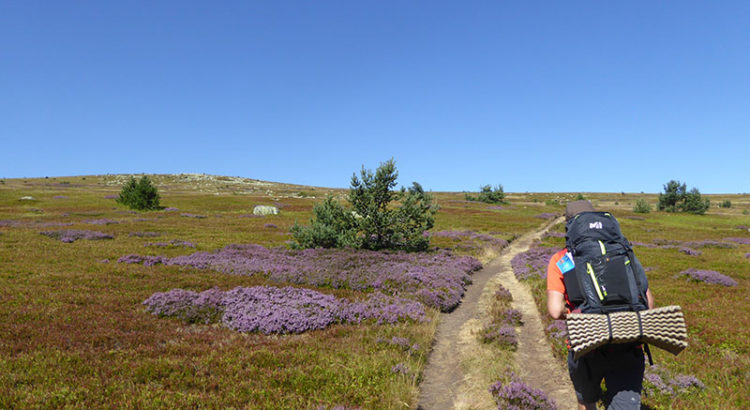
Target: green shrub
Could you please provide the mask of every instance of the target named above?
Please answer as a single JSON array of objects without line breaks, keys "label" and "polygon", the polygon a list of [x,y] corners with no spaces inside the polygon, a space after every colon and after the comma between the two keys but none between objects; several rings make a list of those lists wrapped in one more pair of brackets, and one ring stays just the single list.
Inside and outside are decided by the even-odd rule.
[{"label": "green shrub", "polygon": [[575,199],[576,200],[585,200],[585,197],[580,193],[578,193]]},{"label": "green shrub", "polygon": [[353,174],[349,194],[347,198],[350,208],[343,207],[332,196],[328,196],[324,202],[315,206],[313,210],[314,216],[309,226],[294,225],[291,230],[294,239],[293,248],[308,248],[323,247],[328,248],[349,247],[374,250],[388,249],[414,251],[427,250],[430,239],[423,234],[434,225],[434,215],[439,208],[432,201],[432,196],[424,191],[420,184],[415,182],[408,190],[403,188],[399,191],[394,191],[398,174],[393,159],[381,164],[374,174],[369,170],[361,169],[360,178]]},{"label": "green shrub", "polygon": [[731,208],[732,205],[730,200],[724,200],[719,206],[722,208]]},{"label": "green shrub", "polygon": [[659,195],[658,209],[669,212],[687,212],[697,214],[705,214],[710,205],[709,199],[702,199],[698,189],[694,188],[688,192],[686,188],[686,184],[671,179],[664,187],[664,193]]},{"label": "green shrub", "polygon": [[160,209],[159,200],[159,195],[157,189],[152,183],[150,179],[146,176],[141,177],[137,182],[132,175],[128,181],[122,189],[116,201],[121,204],[125,205],[132,209],[143,210],[153,210]]},{"label": "green shrub", "polygon": [[503,203],[505,196],[502,184],[493,188],[491,185],[485,185],[480,187],[480,191],[476,197],[469,194],[465,194],[465,199],[469,201],[478,201],[488,203]]},{"label": "green shrub", "polygon": [[633,211],[636,213],[649,213],[651,210],[651,205],[644,199],[640,199],[638,200],[637,200],[634,206]]}]

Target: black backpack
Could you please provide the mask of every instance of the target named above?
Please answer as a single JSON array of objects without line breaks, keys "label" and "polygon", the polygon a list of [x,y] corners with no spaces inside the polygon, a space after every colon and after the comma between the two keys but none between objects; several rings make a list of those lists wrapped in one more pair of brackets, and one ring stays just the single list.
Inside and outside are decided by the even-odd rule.
[{"label": "black backpack", "polygon": [[582,313],[599,313],[603,314],[621,311],[639,311],[648,309],[645,285],[638,277],[645,277],[645,272],[633,253],[630,243],[623,235],[618,222],[609,212],[581,212],[567,222],[566,229],[566,248],[572,256],[573,264],[568,265],[568,271],[562,273],[570,302]]}]

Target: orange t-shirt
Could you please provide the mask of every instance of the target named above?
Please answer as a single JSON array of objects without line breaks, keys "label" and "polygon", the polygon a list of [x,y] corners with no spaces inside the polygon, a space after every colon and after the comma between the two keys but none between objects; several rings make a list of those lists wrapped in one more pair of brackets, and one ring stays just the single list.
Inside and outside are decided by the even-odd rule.
[{"label": "orange t-shirt", "polygon": [[551,290],[559,292],[563,294],[565,298],[566,305],[569,309],[571,305],[565,287],[562,273],[556,263],[567,253],[567,249],[564,248],[554,254],[550,259],[547,269],[547,291]]}]

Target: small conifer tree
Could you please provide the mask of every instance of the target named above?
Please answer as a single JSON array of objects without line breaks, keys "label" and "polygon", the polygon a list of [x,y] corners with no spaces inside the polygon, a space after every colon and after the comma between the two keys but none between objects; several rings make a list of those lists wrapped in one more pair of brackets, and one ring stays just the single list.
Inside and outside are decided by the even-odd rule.
[{"label": "small conifer tree", "polygon": [[132,175],[123,187],[116,201],[121,204],[125,205],[132,209],[141,210],[155,210],[160,208],[158,191],[149,178],[144,175],[137,181]]},{"label": "small conifer tree", "polygon": [[644,199],[638,199],[635,204],[633,210],[636,213],[649,213],[651,210],[651,205]]}]

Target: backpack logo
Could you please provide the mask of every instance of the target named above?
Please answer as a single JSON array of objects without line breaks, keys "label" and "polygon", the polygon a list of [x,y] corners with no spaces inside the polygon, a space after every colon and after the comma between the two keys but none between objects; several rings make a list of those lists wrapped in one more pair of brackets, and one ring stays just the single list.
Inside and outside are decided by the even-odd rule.
[{"label": "backpack logo", "polygon": [[589,223],[589,229],[603,229],[603,227],[602,222],[598,221],[597,222],[593,222]]}]

